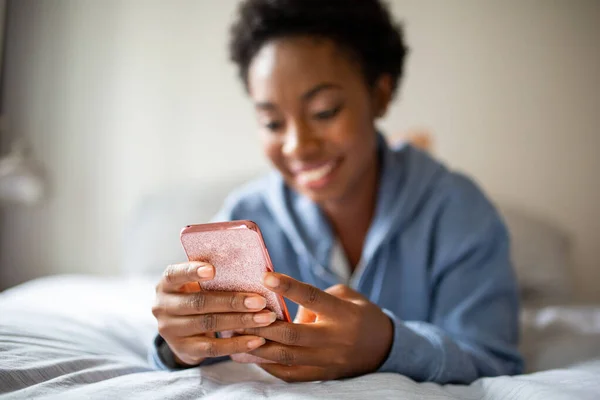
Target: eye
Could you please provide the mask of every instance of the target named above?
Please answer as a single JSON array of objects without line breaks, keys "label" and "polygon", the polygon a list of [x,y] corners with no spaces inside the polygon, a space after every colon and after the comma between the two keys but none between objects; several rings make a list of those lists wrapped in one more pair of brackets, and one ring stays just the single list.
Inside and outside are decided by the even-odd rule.
[{"label": "eye", "polygon": [[277,121],[273,121],[264,125],[266,129],[267,129],[270,131],[275,132],[281,129],[281,128],[283,124],[281,122]]},{"label": "eye", "polygon": [[315,114],[314,113],[314,118],[318,120],[327,120],[332,118],[336,116],[340,111],[342,107],[340,106],[335,107],[335,108],[319,112]]}]

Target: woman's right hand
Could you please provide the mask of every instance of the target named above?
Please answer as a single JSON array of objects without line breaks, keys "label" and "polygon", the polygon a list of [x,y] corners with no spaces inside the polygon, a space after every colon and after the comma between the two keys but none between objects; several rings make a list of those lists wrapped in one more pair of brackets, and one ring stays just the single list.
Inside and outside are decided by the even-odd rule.
[{"label": "woman's right hand", "polygon": [[173,352],[178,363],[186,366],[197,365],[207,358],[249,352],[265,344],[265,339],[250,335],[236,336],[229,338],[216,338],[215,332],[267,326],[276,320],[276,316],[272,311],[264,310],[266,303],[264,297],[251,293],[201,291],[199,283],[213,279],[215,272],[213,265],[199,262],[189,262],[180,264],[169,265],[165,270],[162,278],[156,287],[156,299],[152,311],[158,322],[158,330]]}]

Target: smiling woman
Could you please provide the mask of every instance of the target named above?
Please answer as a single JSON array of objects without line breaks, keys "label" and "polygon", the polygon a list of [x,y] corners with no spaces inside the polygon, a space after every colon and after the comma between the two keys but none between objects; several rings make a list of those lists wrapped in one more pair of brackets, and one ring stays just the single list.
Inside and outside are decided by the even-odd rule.
[{"label": "smiling woman", "polygon": [[377,137],[373,120],[384,115],[401,78],[406,50],[400,29],[394,26],[386,9],[377,2],[349,1],[309,2],[301,7],[288,7],[289,15],[276,19],[264,2],[248,2],[241,10],[242,18],[234,28],[231,49],[232,58],[240,68],[240,75],[255,103],[265,153],[290,186],[322,206],[342,242],[352,266],[358,263],[366,234],[374,211],[378,169],[376,158]]},{"label": "smiling woman", "polygon": [[[401,28],[392,22],[386,6],[378,0],[248,0],[241,3],[237,22],[233,25],[230,51],[257,114],[264,151],[276,171],[232,194],[214,220],[252,219],[259,225],[277,273],[266,273],[263,286],[285,297],[290,312],[296,315],[294,323],[275,321],[257,294],[186,291],[189,282],[211,280],[219,271],[203,263],[186,263],[169,266],[158,287],[154,312],[160,328],[151,357],[157,367],[175,369],[220,362],[232,354],[247,352],[269,361],[261,368],[286,381],[339,379],[378,371],[399,373],[419,381],[470,382],[479,377],[519,373],[523,366],[518,350],[518,293],[510,261],[506,229],[493,206],[470,179],[450,171],[425,153],[412,146],[390,147],[375,124],[385,114],[400,82],[406,50]],[[235,329],[239,336],[219,339],[217,332]]]}]

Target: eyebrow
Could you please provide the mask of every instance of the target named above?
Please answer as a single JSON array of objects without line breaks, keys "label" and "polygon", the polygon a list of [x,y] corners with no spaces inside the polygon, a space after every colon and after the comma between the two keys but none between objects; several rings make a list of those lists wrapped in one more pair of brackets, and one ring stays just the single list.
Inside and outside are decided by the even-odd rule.
[{"label": "eyebrow", "polygon": [[[302,101],[307,101],[309,100],[319,93],[325,90],[330,90],[332,89],[337,90],[342,90],[341,86],[333,83],[329,83],[325,82],[317,85],[304,93],[300,97]],[[255,103],[255,107],[260,109],[267,110],[272,110],[276,109],[275,104],[268,102],[259,102]]]},{"label": "eyebrow", "polygon": [[309,100],[321,91],[326,90],[334,89],[341,90],[341,86],[331,83],[321,83],[304,93],[301,97],[302,100],[305,101]]}]

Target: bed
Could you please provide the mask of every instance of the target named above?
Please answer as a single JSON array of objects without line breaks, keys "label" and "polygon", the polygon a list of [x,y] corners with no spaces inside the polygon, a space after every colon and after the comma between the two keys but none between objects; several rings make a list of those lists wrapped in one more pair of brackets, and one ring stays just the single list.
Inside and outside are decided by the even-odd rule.
[{"label": "bed", "polygon": [[338,381],[288,384],[271,377],[256,366],[227,363],[175,372],[154,371],[147,361],[147,352],[156,331],[156,323],[150,311],[154,296],[154,285],[165,264],[181,260],[182,254],[177,235],[180,227],[191,222],[201,222],[210,218],[226,193],[239,182],[220,182],[195,189],[170,187],[147,196],[133,213],[125,236],[123,272],[120,276],[102,278],[83,275],[70,275],[39,278],[0,293],[0,399],[44,398],[69,399],[185,399],[189,398],[224,399],[296,398],[305,399],[324,398],[489,399],[600,399],[600,306],[573,303],[568,271],[569,247],[568,234],[536,218],[505,206],[501,207],[513,236],[513,255],[523,295],[522,330],[522,350],[527,362],[527,373],[519,376],[480,379],[469,385],[439,385],[431,383],[418,383],[397,374],[372,374],[357,378]]},{"label": "bed", "polygon": [[73,399],[175,399],[194,398],[221,399],[300,398],[305,399],[338,397],[353,399],[375,398],[438,399],[598,399],[600,395],[600,308],[589,306],[550,306],[523,312],[524,346],[536,344],[526,352],[529,366],[542,371],[514,377],[481,378],[469,386],[419,383],[395,374],[373,374],[358,378],[324,383],[286,384],[264,373],[257,367],[230,362],[218,365],[175,372],[152,371],[145,357],[156,327],[150,309],[154,293],[153,282],[139,278],[102,278],[82,276],[62,276],[39,279],[11,289],[0,295],[0,399],[42,398]]}]

